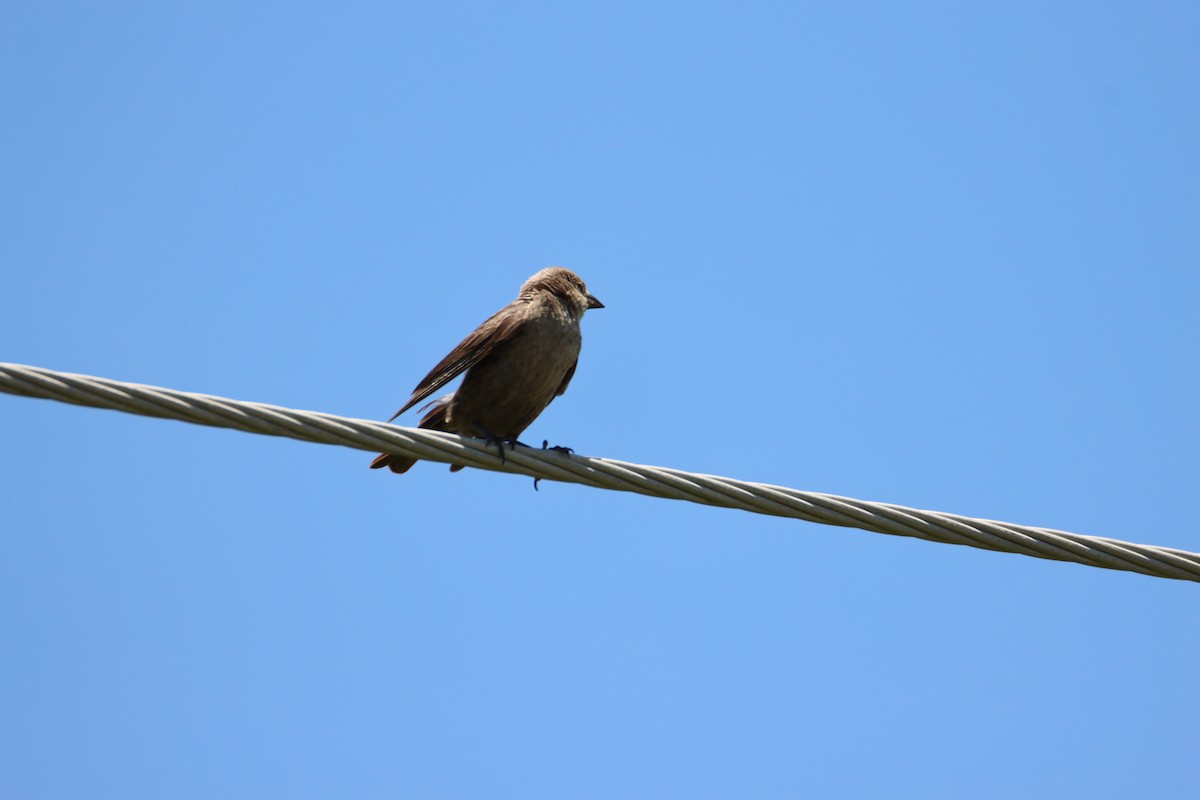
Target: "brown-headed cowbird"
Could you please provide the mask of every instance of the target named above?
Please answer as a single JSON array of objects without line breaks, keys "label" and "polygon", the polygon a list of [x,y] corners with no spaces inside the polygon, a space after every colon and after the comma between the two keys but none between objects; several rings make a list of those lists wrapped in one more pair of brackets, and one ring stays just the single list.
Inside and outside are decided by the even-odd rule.
[{"label": "brown-headed cowbird", "polygon": [[[482,323],[420,381],[409,400],[391,419],[415,406],[465,371],[466,375],[457,391],[433,401],[418,427],[486,438],[499,446],[503,457],[503,443],[513,443],[555,397],[564,393],[575,371],[581,344],[580,322],[586,310],[605,306],[588,292],[582,279],[563,267],[547,267],[529,278],[522,286],[518,298]],[[370,468],[388,467],[395,473],[405,473],[417,459],[384,453],[374,459]],[[452,465],[451,472],[463,469],[463,465]]]}]

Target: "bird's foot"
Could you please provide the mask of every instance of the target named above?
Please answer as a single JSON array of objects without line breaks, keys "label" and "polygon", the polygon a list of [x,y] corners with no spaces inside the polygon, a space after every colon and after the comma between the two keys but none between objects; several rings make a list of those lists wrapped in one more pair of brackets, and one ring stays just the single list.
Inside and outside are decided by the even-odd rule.
[{"label": "bird's foot", "polygon": [[543,440],[542,450],[550,450],[566,454],[568,456],[574,453],[573,448],[562,446],[554,446],[552,447],[548,446],[548,440]]},{"label": "bird's foot", "polygon": [[505,450],[506,445],[511,449],[516,446],[529,447],[514,437],[500,437],[493,434],[480,426],[476,426],[481,433],[487,444],[495,445],[498,449],[502,465],[506,463]]},{"label": "bird's foot", "polygon": [[502,465],[505,463],[504,446],[507,445],[510,450],[518,446],[529,448],[528,445],[524,444],[514,437],[507,438],[499,439],[495,441],[499,450]]},{"label": "bird's foot", "polygon": [[[548,445],[548,440],[543,440],[542,449],[545,450],[550,450],[562,453],[568,457],[575,452],[573,448],[562,446],[554,446],[552,447]],[[536,492],[538,489],[538,484],[541,478],[535,476],[534,481],[534,488]]]}]

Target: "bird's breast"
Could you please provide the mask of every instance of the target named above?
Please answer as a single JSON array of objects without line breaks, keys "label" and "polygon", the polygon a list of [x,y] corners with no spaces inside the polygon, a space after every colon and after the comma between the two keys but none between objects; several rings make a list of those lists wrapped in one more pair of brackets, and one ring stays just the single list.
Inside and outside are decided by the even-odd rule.
[{"label": "bird's breast", "polygon": [[577,322],[554,315],[534,315],[523,323],[520,331],[468,371],[456,395],[453,413],[454,426],[465,435],[479,435],[483,432],[504,438],[517,437],[554,398],[565,377],[578,358],[581,344],[580,330]]}]

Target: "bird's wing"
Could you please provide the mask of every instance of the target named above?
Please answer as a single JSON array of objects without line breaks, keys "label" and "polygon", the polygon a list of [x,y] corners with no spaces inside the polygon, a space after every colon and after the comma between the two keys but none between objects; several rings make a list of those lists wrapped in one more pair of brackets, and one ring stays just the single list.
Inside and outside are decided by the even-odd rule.
[{"label": "bird's wing", "polygon": [[489,355],[501,344],[512,339],[522,329],[523,315],[517,313],[517,304],[510,304],[493,315],[460,343],[420,381],[407,403],[390,418],[389,422],[419,403]]},{"label": "bird's wing", "polygon": [[555,393],[555,396],[561,396],[566,390],[575,372],[577,364],[577,359],[565,373],[561,383]]}]

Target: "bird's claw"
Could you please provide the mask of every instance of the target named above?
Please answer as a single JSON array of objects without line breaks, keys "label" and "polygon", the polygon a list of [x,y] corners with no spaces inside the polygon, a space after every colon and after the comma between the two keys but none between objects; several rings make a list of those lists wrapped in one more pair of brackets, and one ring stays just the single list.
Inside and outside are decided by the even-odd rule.
[{"label": "bird's claw", "polygon": [[[554,446],[552,447],[548,445],[548,440],[543,440],[542,449],[545,450],[550,450],[562,453],[565,455],[569,456],[574,453],[573,448],[562,446]],[[538,484],[541,479],[540,477],[534,477],[534,488],[536,492],[538,489]]]},{"label": "bird's claw", "polygon": [[506,463],[504,448],[505,440],[500,438],[489,435],[485,438],[488,445],[495,445],[498,449],[498,454],[502,464]]},{"label": "bird's claw", "polygon": [[498,453],[502,464],[506,464],[505,451],[505,444],[511,449],[516,446],[529,447],[514,437],[503,438],[494,435],[482,428],[482,426],[476,426],[484,435],[483,437],[487,445],[495,445],[498,449]]}]

